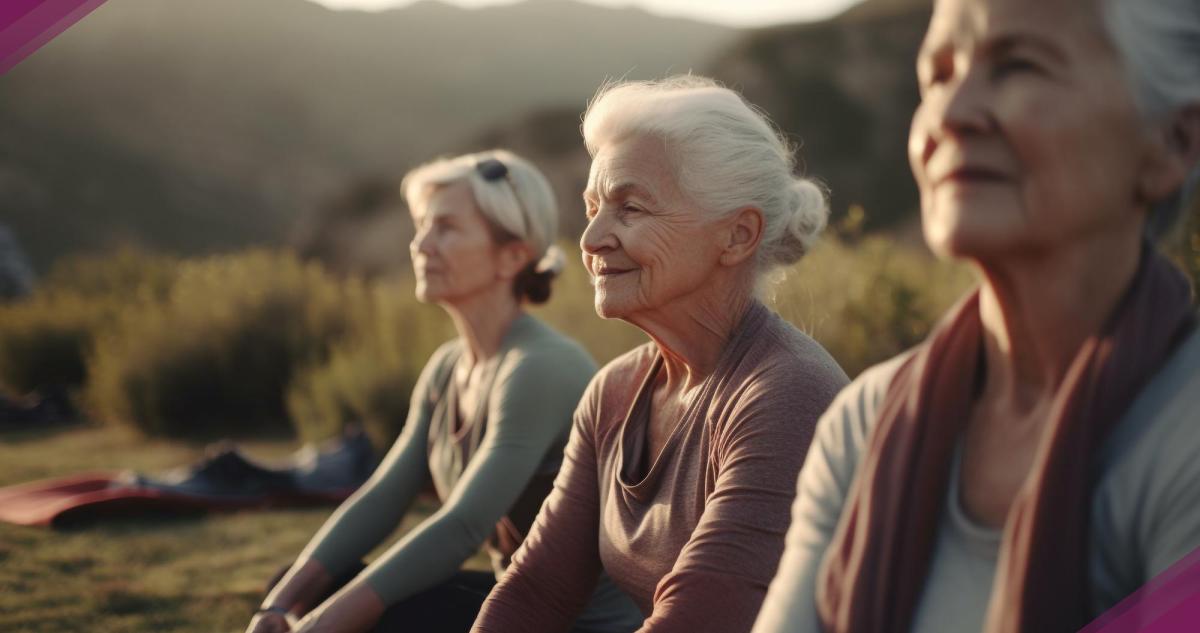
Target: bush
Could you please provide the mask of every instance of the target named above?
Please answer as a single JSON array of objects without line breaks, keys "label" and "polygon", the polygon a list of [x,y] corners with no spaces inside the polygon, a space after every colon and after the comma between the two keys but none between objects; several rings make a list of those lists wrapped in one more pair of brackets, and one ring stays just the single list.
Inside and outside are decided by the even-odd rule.
[{"label": "bush", "polygon": [[120,312],[134,304],[161,300],[175,277],[178,260],[127,249],[108,256],[76,256],[60,261],[42,281],[31,296],[22,301],[0,306],[0,386],[13,396],[35,391],[70,390],[82,386],[86,378],[86,360],[98,332],[112,323]]},{"label": "bush", "polygon": [[85,375],[84,356],[91,343],[95,319],[88,301],[70,295],[50,300],[40,298],[0,307],[0,382],[8,394],[17,396],[37,391],[43,392],[83,385]]},{"label": "bush", "polygon": [[449,319],[439,308],[419,304],[413,299],[411,283],[373,284],[357,296],[352,306],[348,306],[352,323],[351,332],[345,340],[335,346],[327,362],[301,371],[287,390],[287,407],[297,432],[306,440],[319,440],[336,435],[350,424],[363,424],[376,447],[390,445],[400,433],[407,415],[411,392],[424,365],[437,346],[455,334]]},{"label": "bush", "polygon": [[973,284],[973,278],[966,266],[938,261],[924,250],[905,246],[885,237],[868,237],[849,242],[830,235],[822,240],[798,265],[786,271],[782,282],[774,287],[769,302],[779,313],[822,343],[852,378],[868,367],[891,357],[922,341],[936,321]]},{"label": "bush", "polygon": [[103,419],[132,425],[146,434],[192,437],[257,434],[287,429],[284,392],[297,368],[323,361],[332,343],[345,333],[347,321],[342,308],[356,286],[345,287],[314,265],[305,265],[291,255],[261,251],[184,263],[163,302],[141,304],[123,313],[113,328],[99,336],[89,364],[88,400]]}]

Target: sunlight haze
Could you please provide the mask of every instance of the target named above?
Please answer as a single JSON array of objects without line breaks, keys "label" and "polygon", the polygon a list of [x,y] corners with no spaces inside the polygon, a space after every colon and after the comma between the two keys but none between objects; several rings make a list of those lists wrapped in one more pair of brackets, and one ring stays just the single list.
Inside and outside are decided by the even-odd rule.
[{"label": "sunlight haze", "polygon": [[[580,0],[591,4],[616,7],[637,6],[658,15],[685,17],[739,27],[753,27],[792,22],[815,20],[829,17],[855,4],[860,0],[705,0],[701,3],[694,0]],[[333,9],[381,10],[413,4],[415,0],[311,0]],[[449,3],[464,7],[479,7],[495,5],[514,4],[513,0],[441,0]]]}]

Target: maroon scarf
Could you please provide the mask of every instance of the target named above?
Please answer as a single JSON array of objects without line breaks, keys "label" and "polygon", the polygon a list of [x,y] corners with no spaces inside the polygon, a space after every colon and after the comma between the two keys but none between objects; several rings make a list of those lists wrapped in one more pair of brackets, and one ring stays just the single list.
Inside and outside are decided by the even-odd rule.
[{"label": "maroon scarf", "polygon": [[[1088,339],[1078,351],[1055,398],[1049,422],[1025,485],[1014,501],[1005,526],[990,607],[984,629],[988,633],[1066,633],[1076,631],[1088,622],[1088,572],[1089,512],[1095,454],[1150,377],[1155,374],[1193,325],[1189,282],[1169,261],[1147,246],[1134,281],[1100,333]],[[959,304],[897,372],[889,388],[817,581],[818,614],[827,633],[890,633],[909,630],[924,587],[949,480],[952,451],[970,414],[983,337],[976,292]]]}]

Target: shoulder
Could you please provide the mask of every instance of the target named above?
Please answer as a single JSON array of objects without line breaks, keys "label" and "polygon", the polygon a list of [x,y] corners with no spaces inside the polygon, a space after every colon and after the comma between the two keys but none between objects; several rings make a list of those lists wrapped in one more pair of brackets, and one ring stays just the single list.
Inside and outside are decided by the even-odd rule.
[{"label": "shoulder", "polygon": [[876,423],[880,407],[897,370],[914,352],[909,351],[866,370],[840,392],[818,422],[815,435],[799,475],[792,538],[807,543],[826,543],[835,528],[858,465],[866,449],[870,433]]},{"label": "shoulder", "polygon": [[817,420],[848,381],[846,374],[828,352],[817,342],[772,312],[762,326],[744,334],[753,337],[749,345],[740,352],[729,380],[718,388],[714,402],[718,407],[718,418],[735,425],[749,418],[770,418],[789,426],[799,424],[808,428],[810,433]]},{"label": "shoulder", "polygon": [[1200,438],[1197,409],[1200,402],[1200,333],[1198,329],[1183,344],[1142,390],[1104,445],[1099,455],[1100,477],[1095,492],[1093,512],[1096,528],[1103,540],[1111,545],[1110,572],[1132,588],[1145,581],[1200,544],[1200,459]]},{"label": "shoulder", "polygon": [[417,383],[419,388],[428,391],[435,389],[435,386],[442,383],[460,355],[462,350],[462,343],[460,339],[456,338],[441,344],[432,354],[422,370]]},{"label": "shoulder", "polygon": [[589,396],[606,396],[627,394],[631,399],[641,385],[656,356],[656,348],[653,343],[644,343],[612,360],[599,370],[588,389]]},{"label": "shoulder", "polygon": [[548,385],[573,384],[586,385],[596,371],[596,365],[588,352],[577,342],[531,316],[525,315],[520,324],[520,331],[516,333],[498,368],[497,380],[503,382],[530,382]]},{"label": "shoulder", "polygon": [[878,419],[880,409],[893,379],[899,369],[916,350],[910,350],[864,371],[853,381],[838,393],[817,423],[815,443],[828,462],[838,462],[844,464],[846,473],[852,472],[866,446],[868,438]]},{"label": "shoulder", "polygon": [[776,314],[771,313],[750,355],[760,359],[765,369],[772,370],[760,376],[764,381],[783,380],[795,390],[798,385],[803,391],[824,399],[826,405],[850,380],[839,364],[820,343]]}]

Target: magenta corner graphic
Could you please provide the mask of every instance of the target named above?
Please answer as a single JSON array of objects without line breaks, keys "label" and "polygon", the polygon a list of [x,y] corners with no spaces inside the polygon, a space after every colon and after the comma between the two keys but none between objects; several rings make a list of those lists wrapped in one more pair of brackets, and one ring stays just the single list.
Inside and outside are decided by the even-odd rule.
[{"label": "magenta corner graphic", "polygon": [[0,5],[0,74],[5,73],[39,48],[77,22],[106,1],[104,0],[1,0]]},{"label": "magenta corner graphic", "polygon": [[[1200,549],[1197,549],[1083,629],[1080,633],[1175,633],[1200,631]],[[4,74],[42,46],[99,7],[106,0],[0,0],[0,74]]]}]

